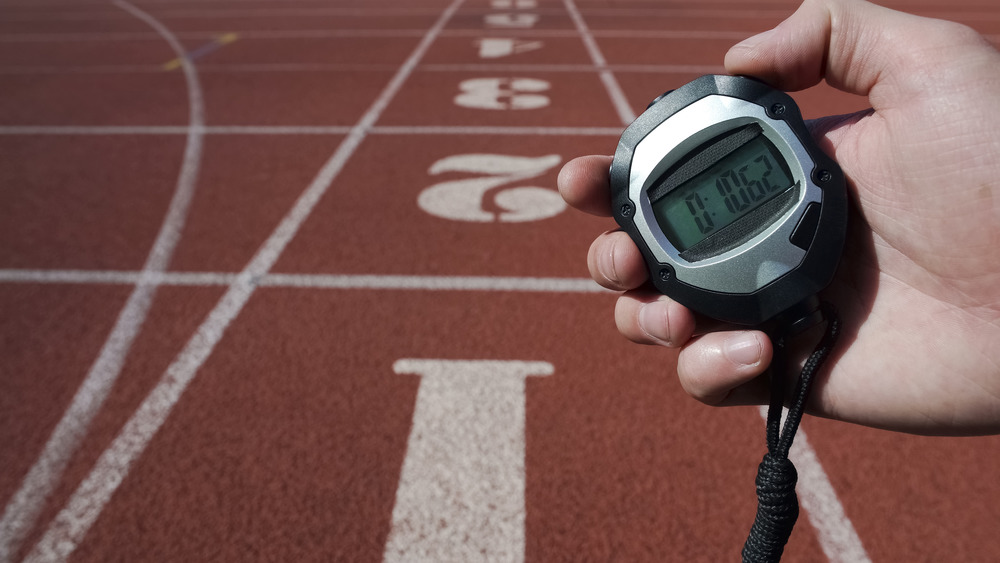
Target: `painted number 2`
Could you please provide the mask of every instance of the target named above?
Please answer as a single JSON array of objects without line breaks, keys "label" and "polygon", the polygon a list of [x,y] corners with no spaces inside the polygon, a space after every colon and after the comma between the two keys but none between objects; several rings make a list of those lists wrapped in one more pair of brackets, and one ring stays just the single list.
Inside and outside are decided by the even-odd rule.
[{"label": "painted number 2", "polygon": [[554,216],[563,211],[566,205],[554,189],[531,186],[516,186],[503,189],[494,194],[491,200],[487,200],[488,193],[495,188],[541,175],[561,163],[561,157],[555,154],[538,157],[524,157],[493,154],[466,154],[447,157],[435,162],[429,169],[430,174],[435,175],[450,172],[482,174],[477,177],[443,182],[424,189],[418,198],[418,204],[426,212],[445,219],[473,222],[522,222],[539,220]]}]

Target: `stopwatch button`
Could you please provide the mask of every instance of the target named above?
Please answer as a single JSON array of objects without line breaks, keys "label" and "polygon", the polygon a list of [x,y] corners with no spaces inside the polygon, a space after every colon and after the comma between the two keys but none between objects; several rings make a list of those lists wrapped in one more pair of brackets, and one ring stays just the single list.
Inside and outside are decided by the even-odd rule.
[{"label": "stopwatch button", "polygon": [[670,90],[666,92],[657,97],[648,105],[646,109],[648,109],[654,105],[668,95],[674,91],[675,90]]},{"label": "stopwatch button", "polygon": [[808,251],[817,229],[820,215],[820,205],[815,202],[810,202],[805,211],[792,233],[790,237],[790,242],[804,250]]}]

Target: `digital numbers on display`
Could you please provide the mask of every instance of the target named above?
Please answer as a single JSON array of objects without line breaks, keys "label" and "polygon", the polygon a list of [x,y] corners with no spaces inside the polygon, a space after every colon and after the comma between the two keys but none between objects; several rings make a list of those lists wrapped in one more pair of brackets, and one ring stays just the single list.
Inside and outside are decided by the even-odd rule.
[{"label": "digital numbers on display", "polygon": [[700,242],[715,232],[731,224],[790,187],[793,183],[789,173],[779,164],[780,154],[764,136],[758,136],[727,155],[704,171],[680,185],[652,204],[654,215],[670,241],[681,252]]}]

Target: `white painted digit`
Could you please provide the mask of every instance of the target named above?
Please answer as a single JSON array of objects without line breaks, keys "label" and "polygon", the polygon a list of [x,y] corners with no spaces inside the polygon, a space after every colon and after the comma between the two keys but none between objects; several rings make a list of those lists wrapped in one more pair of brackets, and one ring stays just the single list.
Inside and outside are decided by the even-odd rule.
[{"label": "white painted digit", "polygon": [[489,191],[504,185],[539,176],[559,164],[562,158],[556,154],[539,157],[525,157],[491,154],[466,154],[447,157],[436,162],[429,169],[430,174],[435,175],[447,172],[465,172],[483,174],[483,176],[439,183],[424,190],[418,197],[418,205],[425,211],[435,216],[451,220],[475,222],[521,222],[541,220],[557,215],[566,208],[566,204],[555,190],[532,186],[519,186],[504,189],[496,194],[492,202],[503,211],[497,213],[487,210],[484,205]]},{"label": "white painted digit", "polygon": [[511,38],[485,38],[477,41],[479,49],[479,57],[483,59],[488,59],[501,58],[516,54],[537,50],[542,48],[544,44],[542,41],[527,41]]},{"label": "white painted digit", "polygon": [[461,93],[455,97],[454,103],[460,106],[475,109],[504,110],[525,110],[542,108],[549,105],[549,97],[537,93],[547,91],[550,85],[547,81],[529,78],[477,78],[463,81],[459,86]]},{"label": "white painted digit", "polygon": [[384,553],[386,563],[422,561],[459,562],[487,561],[520,562],[524,560],[525,540],[525,383],[526,377],[551,375],[554,369],[551,363],[516,361],[469,361],[430,359],[400,359],[392,366],[396,373],[421,375],[411,429],[393,511],[391,528]]},{"label": "white painted digit", "polygon": [[484,22],[487,27],[498,28],[513,28],[524,29],[533,27],[539,19],[538,14],[526,13],[501,13],[497,14],[488,14],[484,16]]}]

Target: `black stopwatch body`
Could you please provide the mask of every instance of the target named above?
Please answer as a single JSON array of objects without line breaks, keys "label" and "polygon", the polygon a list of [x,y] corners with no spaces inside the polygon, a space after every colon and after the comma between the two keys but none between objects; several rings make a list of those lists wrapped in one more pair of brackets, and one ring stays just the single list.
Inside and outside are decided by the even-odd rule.
[{"label": "black stopwatch body", "polygon": [[760,325],[809,298],[830,284],[844,246],[848,209],[844,175],[838,165],[813,142],[796,105],[788,95],[752,78],[710,75],[695,80],[659,98],[623,132],[610,171],[613,216],[621,228],[630,235],[642,253],[655,288],[694,311],[718,320],[745,325]]}]

